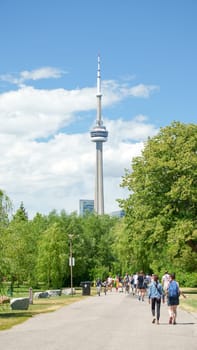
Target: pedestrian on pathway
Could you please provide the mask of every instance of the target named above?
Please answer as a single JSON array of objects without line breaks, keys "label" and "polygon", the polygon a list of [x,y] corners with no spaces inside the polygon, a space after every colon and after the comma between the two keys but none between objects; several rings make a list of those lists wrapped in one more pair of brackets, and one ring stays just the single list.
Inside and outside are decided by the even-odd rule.
[{"label": "pedestrian on pathway", "polygon": [[179,304],[179,299],[180,293],[185,298],[186,296],[180,291],[179,284],[175,279],[175,273],[171,273],[169,277],[169,284],[167,288],[167,300],[169,316],[169,324],[176,324],[177,312],[177,307]]},{"label": "pedestrian on pathway", "polygon": [[161,301],[162,299],[164,304],[165,300],[165,296],[161,282],[160,284],[157,275],[153,275],[151,285],[150,283],[148,293],[149,305],[151,302],[151,310],[153,318],[152,323],[155,323],[157,320],[157,324],[159,324],[160,314]]},{"label": "pedestrian on pathway", "polygon": [[98,278],[96,282],[96,287],[98,296],[100,296],[102,287],[102,282],[100,278]]},{"label": "pedestrian on pathway", "polygon": [[165,273],[162,277],[162,285],[165,292],[166,292],[169,284],[169,275],[168,271],[165,271]]},{"label": "pedestrian on pathway", "polygon": [[118,292],[119,284],[119,277],[120,276],[116,275],[115,280],[115,286],[116,292]]},{"label": "pedestrian on pathway", "polygon": [[135,272],[133,276],[134,284],[134,294],[137,295],[137,290],[138,276],[138,272],[136,272],[136,274]]},{"label": "pedestrian on pathway", "polygon": [[130,277],[128,273],[126,273],[124,277],[124,283],[125,293],[129,293],[130,289]]},{"label": "pedestrian on pathway", "polygon": [[145,277],[145,275],[143,271],[140,271],[139,275],[138,276],[137,284],[138,294],[138,298],[139,302],[140,300],[144,301],[145,294],[146,290]]}]

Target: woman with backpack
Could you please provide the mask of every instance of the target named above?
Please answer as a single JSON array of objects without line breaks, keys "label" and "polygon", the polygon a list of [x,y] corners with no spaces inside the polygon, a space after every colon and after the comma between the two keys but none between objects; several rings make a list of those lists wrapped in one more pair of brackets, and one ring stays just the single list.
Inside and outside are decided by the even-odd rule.
[{"label": "woman with backpack", "polygon": [[180,291],[178,282],[175,279],[175,275],[173,272],[169,277],[169,283],[167,289],[167,300],[169,316],[169,324],[176,324],[177,311],[177,307],[179,304],[179,297],[181,293],[184,297],[185,299],[185,295]]},{"label": "woman with backpack", "polygon": [[[157,324],[159,324],[160,314],[161,300],[162,298],[164,304],[165,300],[165,296],[162,285],[163,284],[159,283],[158,276],[153,274],[151,284],[150,283],[148,293],[149,303],[151,303],[151,310],[153,318],[152,323],[155,323],[157,319]],[[156,312],[156,316],[155,314]]]}]

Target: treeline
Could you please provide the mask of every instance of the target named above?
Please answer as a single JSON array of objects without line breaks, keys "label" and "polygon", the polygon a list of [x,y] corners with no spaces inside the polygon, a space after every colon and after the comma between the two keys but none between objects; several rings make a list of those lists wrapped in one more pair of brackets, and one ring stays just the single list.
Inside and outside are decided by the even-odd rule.
[{"label": "treeline", "polygon": [[[106,277],[118,267],[117,260],[113,251],[114,240],[113,229],[117,223],[118,219],[107,215],[101,216],[90,214],[83,217],[79,216],[75,213],[69,215],[63,210],[59,215],[55,210],[47,215],[38,214],[30,221],[22,203],[10,222],[4,218],[4,223],[1,227],[0,242],[0,272],[1,280],[5,279],[14,283],[21,284],[25,280],[31,287],[36,287],[40,282],[47,288],[60,288],[64,286],[70,286],[70,269],[69,262],[70,250],[72,247],[72,254],[75,259],[75,265],[73,268],[73,284],[77,286],[81,281],[92,280],[98,277]],[[121,272],[119,268],[117,272]]]},{"label": "treeline", "polygon": [[73,281],[75,286],[79,285],[81,281],[105,278],[109,275],[132,273],[142,270],[146,273],[157,273],[160,277],[166,270],[175,272],[181,285],[197,287],[197,126],[193,124],[172,123],[172,125],[161,129],[157,135],[147,140],[141,156],[133,159],[131,165],[131,169],[126,170],[121,185],[129,190],[129,195],[127,199],[118,201],[125,212],[125,218],[119,219],[107,215],[101,216],[87,214],[84,218],[75,213],[68,215],[64,210],[58,214],[55,210],[47,215],[38,214],[30,221],[23,203],[14,215],[10,217],[11,202],[4,192],[0,190],[0,279],[19,284],[26,281],[30,286],[34,287],[41,283],[48,288],[60,288],[64,286],[70,286],[70,273],[69,260],[71,244],[75,265],[73,269]]}]

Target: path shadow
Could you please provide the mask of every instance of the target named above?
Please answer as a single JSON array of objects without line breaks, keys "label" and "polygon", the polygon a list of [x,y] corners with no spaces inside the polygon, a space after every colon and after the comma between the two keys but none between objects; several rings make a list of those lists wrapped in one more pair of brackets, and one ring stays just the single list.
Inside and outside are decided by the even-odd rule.
[{"label": "path shadow", "polygon": [[5,318],[18,317],[32,317],[32,314],[27,312],[28,313],[19,312],[21,313],[17,312],[19,313],[15,313],[9,312],[11,313],[3,313],[0,315],[0,319],[3,318],[1,319]]},{"label": "path shadow", "polygon": [[160,325],[172,327],[175,326],[173,327],[178,326],[193,325],[197,324],[196,322],[179,322],[174,325],[175,324],[170,324],[166,322],[167,323],[162,322],[164,323],[160,323]]}]

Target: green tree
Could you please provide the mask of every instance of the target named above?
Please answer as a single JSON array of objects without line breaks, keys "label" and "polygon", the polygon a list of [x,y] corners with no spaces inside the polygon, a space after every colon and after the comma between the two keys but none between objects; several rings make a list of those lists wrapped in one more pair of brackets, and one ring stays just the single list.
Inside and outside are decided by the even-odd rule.
[{"label": "green tree", "polygon": [[28,214],[25,208],[24,209],[24,205],[22,201],[19,208],[13,216],[13,220],[22,221],[28,221]]},{"label": "green tree", "polygon": [[[169,270],[176,269],[180,266],[185,271],[194,271],[197,266],[197,233],[196,235],[197,224],[197,125],[174,122],[169,126],[160,129],[160,132],[155,137],[148,139],[141,156],[133,159],[131,172],[127,170],[122,182],[122,186],[128,188],[130,192],[129,197],[125,200],[119,201],[126,214],[126,220],[130,244],[131,252],[135,257],[140,267],[144,269],[153,269],[156,273],[168,268]],[[193,264],[191,264],[191,257],[192,256]]]},{"label": "green tree", "polygon": [[46,287],[51,288],[61,288],[64,280],[66,271],[68,271],[68,257],[67,244],[65,236],[65,232],[62,229],[59,223],[53,223],[42,235],[39,241],[38,255],[37,260],[37,276],[38,280],[45,283]]},{"label": "green tree", "polygon": [[12,289],[15,280],[19,284],[24,281],[26,281],[31,284],[34,278],[34,272],[36,253],[37,241],[36,236],[33,231],[32,223],[28,219],[28,218],[24,207],[22,203],[20,207],[16,213],[13,217],[8,226],[4,232],[3,242],[4,250],[4,254],[6,261],[6,273],[7,277],[11,280],[12,284]]},{"label": "green tree", "polygon": [[[113,267],[114,258],[112,249],[112,245],[114,241],[114,237],[112,234],[112,229],[116,222],[118,218],[112,218],[107,215],[100,216],[92,214],[88,214],[84,216],[82,223],[83,229],[83,246],[84,256],[83,260],[86,267],[86,274],[91,279],[97,278],[99,273],[101,278],[104,277],[112,271]],[[101,271],[104,276],[101,276]]]},{"label": "green tree", "polygon": [[10,199],[4,191],[0,189],[0,227],[7,226],[9,222],[9,215],[11,214],[12,208],[12,203]]},{"label": "green tree", "polygon": [[0,293],[2,289],[2,285],[1,283],[3,279],[6,275],[8,269],[7,264],[7,262],[5,252],[6,245],[5,247],[4,240],[5,232],[9,224],[9,216],[11,215],[12,209],[12,203],[10,199],[3,190],[0,190]]}]

